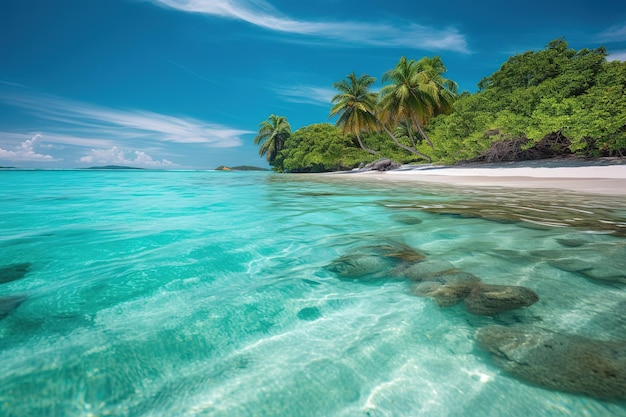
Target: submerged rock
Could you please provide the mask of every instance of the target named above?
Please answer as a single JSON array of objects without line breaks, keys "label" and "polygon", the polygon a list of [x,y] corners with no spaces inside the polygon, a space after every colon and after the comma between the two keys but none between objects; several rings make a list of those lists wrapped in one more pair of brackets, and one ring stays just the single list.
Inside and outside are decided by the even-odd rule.
[{"label": "submerged rock", "polygon": [[484,284],[478,277],[457,268],[450,262],[437,260],[424,260],[425,256],[409,246],[396,242],[392,243],[359,247],[354,252],[342,256],[327,265],[326,269],[334,273],[341,279],[363,282],[378,282],[382,280],[406,280],[412,283],[411,290],[415,295],[433,298],[440,307],[453,306],[464,300],[469,313],[481,315],[490,315],[531,305],[538,301],[538,295],[526,287]]},{"label": "submerged rock", "polygon": [[0,300],[0,319],[4,319],[6,317],[19,307],[20,305],[27,297],[23,295],[19,295],[15,296],[1,297]]},{"label": "submerged rock", "polygon": [[437,281],[426,281],[412,286],[412,292],[418,296],[429,297],[434,299],[440,307],[446,307],[453,306],[457,304],[468,296],[472,288],[473,284],[471,283],[461,283],[443,284]]},{"label": "submerged rock", "polygon": [[433,280],[444,275],[450,275],[451,273],[459,271],[452,263],[441,260],[434,260],[428,259],[422,262],[410,265],[406,265],[404,269],[398,271],[398,273],[403,275],[406,278],[412,281],[424,281]]},{"label": "submerged rock", "polygon": [[574,272],[593,280],[611,284],[615,283],[620,284],[626,284],[626,245],[622,241],[617,243],[606,243],[590,244],[582,248],[572,248],[564,250],[547,250],[533,251],[531,254],[536,257],[559,269],[568,272]]},{"label": "submerged rock", "polygon": [[521,226],[536,229],[548,229],[556,227],[571,227],[587,231],[611,233],[615,236],[626,237],[626,224],[620,206],[613,205],[617,208],[612,209],[605,207],[599,208],[594,205],[587,210],[582,210],[571,201],[557,201],[540,194],[535,196],[523,196],[523,200],[512,199],[505,202],[500,198],[488,199],[475,199],[460,200],[452,203],[413,207],[430,213],[463,218],[478,218],[500,223],[517,223]]},{"label": "submerged rock", "polygon": [[420,262],[425,259],[425,255],[419,252],[407,245],[398,243],[393,244],[372,246],[373,251],[379,253],[384,257],[393,258],[399,261],[409,264]]},{"label": "submerged rock", "polygon": [[581,239],[575,239],[557,238],[556,241],[563,246],[568,247],[579,247],[585,245],[587,242]]},{"label": "submerged rock", "polygon": [[394,266],[386,259],[379,256],[363,254],[351,254],[344,255],[327,265],[326,269],[336,274],[339,278],[346,279],[353,279],[361,281],[373,281],[384,277],[389,276],[389,270]]},{"label": "submerged rock", "polygon": [[498,313],[523,307],[529,306],[537,302],[539,298],[535,292],[527,288],[519,286],[480,284],[473,287],[465,300],[466,307],[469,312],[480,315],[494,315]]},{"label": "submerged rock", "polygon": [[[444,307],[453,306],[464,300],[467,310],[471,313],[479,315],[494,315],[498,313],[532,305],[539,299],[536,293],[525,287],[516,286],[483,284],[477,277],[467,273],[460,273],[448,276],[444,275],[437,280],[427,280],[412,286],[412,291],[415,295],[433,298],[439,306]],[[451,278],[446,281],[447,277]]]},{"label": "submerged rock", "polygon": [[539,299],[536,293],[526,287],[502,285],[492,285],[483,283],[480,278],[454,267],[451,263],[444,261],[432,261],[428,260],[408,267],[402,273],[407,279],[417,282],[410,288],[415,295],[433,298],[439,306],[446,307],[455,305],[461,301],[465,301],[466,308],[471,313],[481,315],[493,315],[502,312],[532,305]]},{"label": "submerged rock", "polygon": [[336,274],[339,278],[355,280],[365,282],[378,280],[383,278],[396,279],[400,277],[395,271],[398,269],[403,270],[408,266],[423,260],[425,256],[407,245],[395,242],[387,244],[373,245],[360,247],[349,253],[338,258],[325,267],[326,269]]},{"label": "submerged rock", "polygon": [[441,308],[455,305],[466,298],[475,286],[480,285],[481,281],[478,277],[453,267],[451,268],[440,270],[443,267],[453,266],[447,262],[427,261],[420,268],[412,267],[407,271],[407,276],[414,281],[419,281],[410,288],[415,295],[433,298]]},{"label": "submerged rock", "polygon": [[396,222],[408,225],[415,225],[420,224],[424,221],[423,220],[415,216],[406,214],[398,214],[391,216],[391,219]]},{"label": "submerged rock", "polygon": [[31,266],[31,263],[19,263],[6,266],[0,267],[0,284],[15,281],[23,278],[28,272]]},{"label": "submerged rock", "polygon": [[297,316],[300,320],[307,321],[313,321],[318,319],[322,317],[322,315],[320,311],[317,307],[305,307],[298,311]]},{"label": "submerged rock", "polygon": [[494,362],[504,370],[519,378],[550,388],[563,391],[585,394],[599,398],[626,398],[626,341],[608,341],[596,340],[574,335],[563,334],[527,325],[518,325],[509,327],[494,325],[479,329],[476,333],[476,339],[481,346],[492,353]]}]

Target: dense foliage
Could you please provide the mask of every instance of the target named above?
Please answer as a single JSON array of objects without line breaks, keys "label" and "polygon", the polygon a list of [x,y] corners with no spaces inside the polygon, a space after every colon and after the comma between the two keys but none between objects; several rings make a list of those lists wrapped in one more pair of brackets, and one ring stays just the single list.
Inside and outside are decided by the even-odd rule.
[{"label": "dense foliage", "polygon": [[[370,132],[362,134],[362,140],[366,148],[374,149],[375,154],[370,153],[364,149],[360,148],[355,135],[346,135],[342,133],[340,128],[328,123],[307,125],[295,131],[285,143],[285,147],[280,152],[278,156],[273,162],[274,169],[278,171],[297,172],[322,172],[353,169],[383,157],[404,163],[414,163],[421,159],[399,148],[383,133]],[[405,143],[410,143],[408,138],[399,138]]]},{"label": "dense foliage", "polygon": [[340,129],[342,134],[353,134],[356,138],[360,148],[371,154],[377,154],[376,150],[366,147],[363,143],[361,137],[361,132],[373,131],[377,129],[378,121],[375,115],[377,103],[377,94],[370,91],[371,85],[375,82],[375,78],[364,74],[358,78],[354,72],[347,76],[347,80],[334,83],[332,86],[340,92],[331,99],[333,105],[330,111],[330,117],[338,116],[337,125]]},{"label": "dense foliage", "polygon": [[342,134],[338,128],[330,124],[315,124],[303,127],[294,132],[286,143],[275,162],[274,169],[292,172],[318,172],[350,169],[357,166],[363,161],[367,161],[371,155],[357,146],[349,136]]},{"label": "dense foliage", "polygon": [[508,59],[499,70],[479,83],[480,90],[474,94],[462,94],[454,104],[452,115],[435,117],[427,129],[435,146],[435,158],[443,162],[473,159],[486,152],[497,143],[504,141],[521,143],[523,149],[530,149],[551,139],[554,146],[562,145],[562,153],[574,153],[585,157],[606,156],[623,156],[626,151],[626,62],[607,62],[605,48],[573,50],[563,39],[551,41],[544,50],[516,55]]},{"label": "dense foliage", "polygon": [[254,144],[259,145],[260,143],[259,154],[261,156],[266,155],[267,161],[272,165],[280,150],[284,148],[285,142],[291,134],[291,127],[287,120],[284,116],[279,116],[272,114],[267,119],[259,124],[260,129],[257,135],[254,139]]},{"label": "dense foliage", "polygon": [[338,116],[337,127],[329,124],[316,124],[303,127],[292,134],[285,118],[273,115],[261,124],[257,143],[263,142],[260,154],[266,154],[274,170],[294,172],[314,172],[350,169],[382,157],[404,163],[430,161],[451,163],[463,160],[485,160],[530,159],[572,154],[588,157],[605,156],[624,156],[626,152],[626,62],[607,62],[605,48],[573,50],[562,38],[549,43],[544,50],[527,52],[510,57],[498,71],[480,81],[478,93],[456,95],[456,83],[442,77],[446,70],[439,57],[412,60],[402,57],[395,67],[383,75],[384,86],[379,94],[369,91],[375,79],[366,74],[357,77],[354,73],[333,85],[339,92],[332,100],[331,116]]}]

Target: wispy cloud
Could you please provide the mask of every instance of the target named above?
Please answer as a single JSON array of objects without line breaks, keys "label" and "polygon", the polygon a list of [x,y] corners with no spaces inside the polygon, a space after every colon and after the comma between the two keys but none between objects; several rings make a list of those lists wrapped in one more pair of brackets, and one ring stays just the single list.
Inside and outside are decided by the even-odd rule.
[{"label": "wispy cloud", "polygon": [[[46,133],[44,134],[39,133],[38,135],[42,136],[46,143],[41,142],[39,143],[40,147],[46,148],[51,147],[59,148],[63,147],[55,144],[68,145],[82,147],[96,147],[103,148],[115,146],[114,142],[108,139],[88,138],[73,135],[69,133],[61,134]],[[26,133],[2,131],[0,134],[0,142],[22,142],[32,137],[33,133]]]},{"label": "wispy cloud", "polygon": [[0,84],[3,84],[8,86],[21,88],[24,89],[30,89],[30,87],[26,86],[25,85],[0,79]]},{"label": "wispy cloud", "polygon": [[613,26],[607,29],[600,33],[597,37],[599,42],[621,42],[626,41],[626,24],[619,26]]},{"label": "wispy cloud", "polygon": [[363,22],[315,21],[301,20],[285,15],[263,0],[149,0],[158,5],[186,12],[203,14],[243,21],[262,28],[273,31],[331,40],[337,43],[342,43],[354,45],[396,47],[436,51],[445,50],[467,53],[468,49],[465,37],[457,29],[448,27],[440,29],[412,23],[367,23]]},{"label": "wispy cloud", "polygon": [[330,88],[326,88],[304,85],[297,85],[299,86],[285,87],[279,87],[275,88],[276,94],[282,97],[289,102],[310,104],[329,107],[332,97],[338,92]]},{"label": "wispy cloud", "polygon": [[619,61],[626,62],[626,50],[618,50],[612,52],[607,56],[607,60],[610,61]]},{"label": "wispy cloud", "polygon": [[25,140],[17,147],[11,150],[0,148],[0,160],[8,160],[16,162],[21,161],[53,162],[58,160],[50,155],[39,153],[34,149],[41,144],[42,135],[36,134],[30,139]]},{"label": "wispy cloud", "polygon": [[[92,149],[87,155],[80,158],[77,162],[91,164],[108,164],[129,166],[153,168],[171,168],[178,165],[166,159],[155,160],[149,155],[142,151],[136,151],[126,152],[123,150],[116,147],[109,149]],[[130,156],[126,155],[130,152]]]},{"label": "wispy cloud", "polygon": [[203,144],[210,147],[236,147],[242,144],[241,136],[255,132],[243,130],[186,117],[177,117],[141,110],[125,110],[113,109],[61,98],[39,95],[2,95],[0,100],[16,107],[23,108],[36,117],[53,122],[53,126],[48,129],[57,138],[67,137],[63,142],[86,146],[94,146],[93,141],[107,137],[107,141],[100,144],[105,146],[134,139],[141,139],[166,142]]}]

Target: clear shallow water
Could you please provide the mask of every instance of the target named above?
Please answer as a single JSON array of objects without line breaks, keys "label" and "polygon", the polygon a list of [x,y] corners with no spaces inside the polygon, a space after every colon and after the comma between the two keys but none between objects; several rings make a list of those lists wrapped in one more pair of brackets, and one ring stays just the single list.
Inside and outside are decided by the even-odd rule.
[{"label": "clear shallow water", "polygon": [[[0,416],[391,416],[625,416],[626,404],[546,389],[506,375],[475,342],[474,331],[488,324],[532,323],[553,330],[605,340],[626,340],[626,286],[606,279],[618,274],[626,257],[626,198],[521,190],[464,190],[440,186],[386,185],[333,177],[288,176],[264,173],[68,171],[28,172],[0,172],[0,266],[30,263],[24,278],[0,284],[0,298],[21,295],[26,299],[0,321]],[[433,260],[444,260],[492,284],[521,285],[536,291],[541,300],[528,308],[490,318],[469,314],[462,305],[441,309],[432,299],[416,297],[402,279],[365,284],[342,280],[324,267],[355,248],[382,243],[407,244]],[[576,262],[585,262],[590,268],[575,267]]]}]

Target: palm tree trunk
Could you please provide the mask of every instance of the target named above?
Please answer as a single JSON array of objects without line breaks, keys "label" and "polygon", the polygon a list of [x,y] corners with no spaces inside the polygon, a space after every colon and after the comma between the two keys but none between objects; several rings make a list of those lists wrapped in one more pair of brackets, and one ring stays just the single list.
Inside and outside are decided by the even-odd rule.
[{"label": "palm tree trunk", "polygon": [[434,146],[427,134],[424,131],[421,125],[415,116],[414,118],[413,116],[413,121],[422,137],[426,140],[430,147],[434,149]]},{"label": "palm tree trunk", "polygon": [[415,149],[405,145],[399,142],[398,140],[386,126],[382,124],[380,124],[388,135],[390,136],[396,145],[402,148],[431,162],[432,160],[429,156],[420,152]]},{"label": "palm tree trunk", "polygon": [[375,155],[379,153],[379,152],[365,146],[362,141],[358,132],[356,132],[356,136],[358,143],[361,148],[362,149],[368,152],[373,155]]}]

